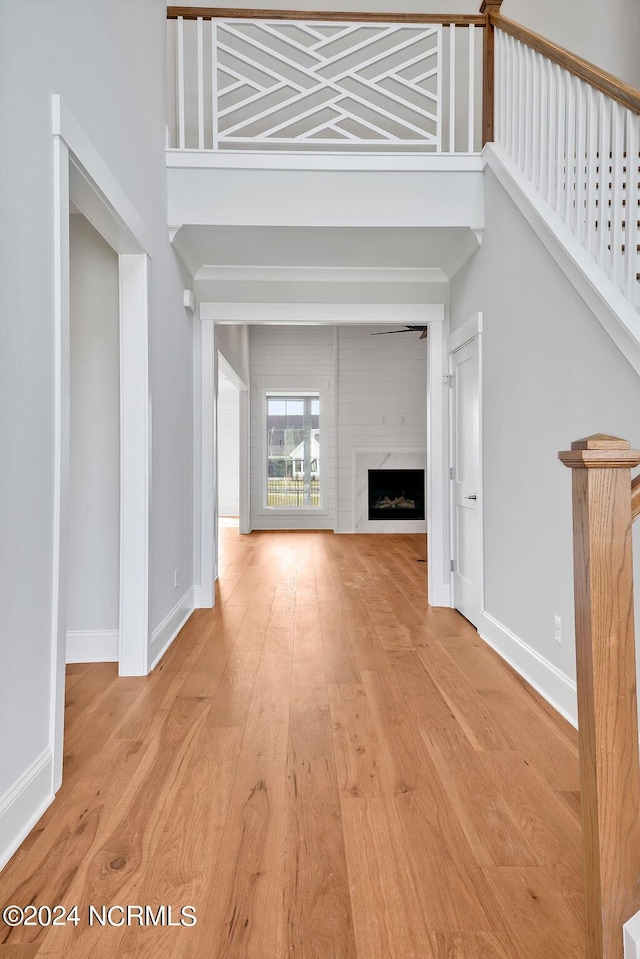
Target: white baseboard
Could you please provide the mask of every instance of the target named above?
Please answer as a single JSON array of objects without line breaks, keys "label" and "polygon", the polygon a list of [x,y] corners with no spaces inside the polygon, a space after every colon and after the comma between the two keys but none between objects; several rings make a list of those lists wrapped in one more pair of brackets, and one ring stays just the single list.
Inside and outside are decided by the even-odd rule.
[{"label": "white baseboard", "polygon": [[109,630],[68,631],[66,635],[66,664],[78,663],[119,662],[119,630]]},{"label": "white baseboard", "polygon": [[551,663],[487,612],[483,611],[481,618],[479,635],[507,662],[548,702],[575,727],[577,727],[577,694],[575,681]]},{"label": "white baseboard", "polygon": [[188,620],[196,607],[195,596],[195,589],[192,585],[188,590],[152,633],[149,659],[151,671],[155,667],[171,644],[180,630]]},{"label": "white baseboard", "polygon": [[51,749],[47,747],[0,799],[0,870],[4,867],[55,797],[52,788],[53,766],[53,757]]}]

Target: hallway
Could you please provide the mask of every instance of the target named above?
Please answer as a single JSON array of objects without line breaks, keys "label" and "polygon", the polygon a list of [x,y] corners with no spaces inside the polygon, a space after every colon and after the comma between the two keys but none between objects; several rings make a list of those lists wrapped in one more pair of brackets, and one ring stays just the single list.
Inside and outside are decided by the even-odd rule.
[{"label": "hallway", "polygon": [[[0,877],[0,903],[78,906],[79,924],[50,929],[0,927],[0,959],[126,959],[333,959],[582,959],[584,944],[576,733],[483,643],[469,623],[454,611],[427,607],[423,536],[336,536],[330,533],[256,533],[244,537],[224,526],[217,607],[195,613],[159,666],[148,678],[117,678],[114,664],[68,667],[65,779],[56,800]],[[89,926],[87,906],[171,905],[176,923],[183,905],[197,908],[196,927]]]}]

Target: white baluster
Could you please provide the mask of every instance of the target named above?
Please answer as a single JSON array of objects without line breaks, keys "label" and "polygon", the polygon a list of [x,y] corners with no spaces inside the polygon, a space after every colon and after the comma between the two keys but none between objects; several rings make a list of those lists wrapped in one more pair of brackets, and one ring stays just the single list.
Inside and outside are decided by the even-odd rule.
[{"label": "white baluster", "polygon": [[198,123],[198,150],[204,150],[204,67],[203,44],[203,18],[198,16],[197,21],[197,85]]},{"label": "white baluster", "polygon": [[475,45],[475,26],[471,23],[468,28],[469,69],[469,114],[468,137],[468,152],[473,154],[475,145]]},{"label": "white baluster", "polygon": [[585,246],[589,254],[596,259],[597,255],[598,230],[596,228],[596,223],[599,219],[599,215],[597,203],[598,198],[597,179],[599,133],[598,124],[598,105],[596,92],[591,86],[587,84],[587,147],[586,154],[587,174],[586,207],[585,217],[586,225],[586,233]]},{"label": "white baluster", "polygon": [[639,188],[640,170],[640,116],[628,112],[627,160],[627,191],[626,196],[627,202],[626,213],[627,229],[626,296],[636,307],[640,307],[640,283],[637,278],[640,268],[640,257],[638,253],[638,245],[640,241],[640,230],[637,225],[640,218],[640,192]]},{"label": "white baluster", "polygon": [[566,170],[564,208],[563,215],[564,221],[574,235],[576,234],[576,98],[575,90],[576,80],[571,74],[566,74]]},{"label": "white baluster", "polygon": [[609,206],[610,198],[610,174],[611,124],[610,101],[601,93],[599,93],[600,109],[599,177],[599,234],[598,253],[598,264],[611,277],[610,226],[609,228],[610,210]]},{"label": "white baluster", "polygon": [[177,17],[177,83],[178,87],[177,106],[178,116],[177,120],[178,134],[178,149],[185,150],[185,87],[184,64],[184,21],[183,17]]},{"label": "white baluster", "polygon": [[586,133],[587,109],[586,101],[587,95],[587,87],[582,81],[576,80],[576,124],[575,167],[576,171],[575,212],[576,235],[581,244],[585,247],[587,242],[586,237],[586,159],[588,153]]},{"label": "white baluster", "polygon": [[213,18],[211,21],[211,97],[212,119],[212,149],[215,151],[219,149],[218,138],[218,115],[219,113],[217,81],[218,67],[218,36],[217,21]]},{"label": "white baluster", "polygon": [[452,23],[449,28],[449,84],[450,88],[449,93],[449,152],[455,153],[455,132],[456,110],[456,26]]},{"label": "white baluster", "polygon": [[543,58],[534,52],[532,64],[533,72],[533,112],[532,121],[534,125],[534,135],[532,145],[533,160],[532,167],[532,180],[536,189],[541,193],[544,167],[544,155],[541,148],[546,141],[546,122],[543,114],[546,107],[546,73]]},{"label": "white baluster", "polygon": [[532,62],[533,50],[526,45],[523,51],[524,55],[524,92],[525,114],[524,147],[524,154],[523,171],[528,179],[532,180],[533,139],[535,135],[534,121],[534,117],[532,105],[533,101],[532,88]]},{"label": "white baluster", "polygon": [[557,96],[556,127],[557,134],[556,139],[556,172],[555,195],[553,202],[554,210],[561,216],[565,207],[566,185],[566,74],[560,68],[557,73],[557,84],[556,88]]},{"label": "white baluster", "polygon": [[525,58],[524,51],[524,46],[518,42],[516,46],[517,56],[517,93],[516,106],[518,121],[518,130],[516,150],[516,161],[522,170],[525,162],[526,108]]},{"label": "white baluster", "polygon": [[626,178],[622,170],[627,165],[627,176],[630,168],[628,162],[625,164],[624,150],[625,142],[624,130],[625,126],[625,110],[619,103],[613,102],[613,125],[611,173],[612,188],[611,201],[611,218],[612,278],[618,288],[624,289],[624,259],[629,247],[625,247],[625,253],[623,253],[624,236],[622,224],[625,217],[626,208],[623,204],[624,195],[623,184]]}]

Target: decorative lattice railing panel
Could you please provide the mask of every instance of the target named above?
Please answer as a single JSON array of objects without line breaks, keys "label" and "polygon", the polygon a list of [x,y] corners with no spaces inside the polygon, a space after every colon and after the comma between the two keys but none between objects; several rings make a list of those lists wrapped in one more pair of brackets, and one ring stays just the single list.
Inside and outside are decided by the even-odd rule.
[{"label": "decorative lattice railing panel", "polygon": [[180,18],[170,23],[169,40],[175,55],[175,72],[169,90],[170,107],[169,146],[174,149],[384,152],[475,153],[480,149],[481,31],[473,25],[342,23],[236,19],[184,21]]}]

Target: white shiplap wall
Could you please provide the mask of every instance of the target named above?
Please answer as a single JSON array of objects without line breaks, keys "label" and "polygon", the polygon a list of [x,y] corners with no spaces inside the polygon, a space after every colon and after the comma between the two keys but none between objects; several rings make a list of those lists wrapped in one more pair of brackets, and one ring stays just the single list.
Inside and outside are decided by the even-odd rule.
[{"label": "white shiplap wall", "polygon": [[373,327],[339,327],[337,334],[338,359],[337,396],[337,532],[354,532],[353,501],[353,450],[359,448],[390,450],[403,448],[426,449],[427,424],[427,340],[419,340],[419,332],[384,336],[372,336],[382,328]]},{"label": "white shiplap wall", "polygon": [[239,392],[232,384],[226,384],[219,389],[218,402],[218,515],[223,516],[239,516],[239,510]]},{"label": "white shiplap wall", "polygon": [[[391,450],[400,449],[425,449],[427,425],[427,342],[416,333],[390,336],[372,336],[380,327],[337,327],[253,326],[250,338],[251,366],[251,490],[252,528],[331,528],[341,532],[354,532],[352,451],[358,448]],[[323,514],[277,514],[263,510],[263,453],[262,393],[264,389],[314,389],[320,387],[326,388],[326,402],[322,410],[323,461],[325,508]]]},{"label": "white shiplap wall", "polygon": [[[334,327],[253,326],[250,333],[251,403],[251,516],[253,529],[291,528],[334,529],[335,520],[334,381]],[[262,397],[264,388],[278,390],[314,389],[324,390],[321,407],[321,458],[323,509],[318,512],[307,513],[300,511],[288,513],[263,509],[264,454]]]}]

